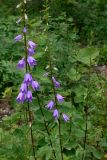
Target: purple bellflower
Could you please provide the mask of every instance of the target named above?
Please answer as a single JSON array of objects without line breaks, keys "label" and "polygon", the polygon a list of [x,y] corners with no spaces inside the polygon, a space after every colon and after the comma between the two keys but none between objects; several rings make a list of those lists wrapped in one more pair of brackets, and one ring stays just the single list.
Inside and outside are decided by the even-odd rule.
[{"label": "purple bellflower", "polygon": [[26,100],[32,102],[32,97],[33,99],[32,94],[32,93],[29,89],[26,95]]},{"label": "purple bellflower", "polygon": [[54,101],[50,100],[52,101],[49,101],[48,105],[47,103],[47,108],[51,110],[52,108],[53,110],[54,105]]},{"label": "purple bellflower", "polygon": [[27,92],[27,87],[26,83],[22,83],[20,88],[20,92],[25,93]]},{"label": "purple bellflower", "polygon": [[25,97],[24,93],[20,92],[19,93],[16,99],[18,103],[23,103],[25,99]]},{"label": "purple bellflower", "polygon": [[60,83],[57,81],[56,80],[53,76],[52,78],[53,82],[56,88],[59,88],[60,87]]},{"label": "purple bellflower", "polygon": [[35,54],[35,52],[33,48],[28,48],[28,54],[31,56]]},{"label": "purple bellflower", "polygon": [[56,94],[56,99],[57,97],[58,102],[60,102],[60,103],[64,101],[64,97],[59,94]]},{"label": "purple bellflower", "polygon": [[26,33],[27,31],[26,27],[24,27],[23,32]]},{"label": "purple bellflower", "polygon": [[20,59],[17,66],[19,69],[23,69],[25,66],[25,61],[23,57],[21,60]]},{"label": "purple bellflower", "polygon": [[32,85],[33,90],[37,90],[37,92],[40,88],[40,86],[38,82],[36,81],[32,81],[31,85]]},{"label": "purple bellflower", "polygon": [[29,66],[33,66],[37,65],[37,61],[31,56],[28,56],[27,61],[29,65]]},{"label": "purple bellflower", "polygon": [[32,80],[32,76],[28,73],[26,73],[24,79],[24,83],[28,84],[27,85],[31,84],[33,79]]},{"label": "purple bellflower", "polygon": [[29,40],[28,42],[28,46],[29,44],[30,48],[34,48],[32,49],[36,48],[36,45],[33,41]]},{"label": "purple bellflower", "polygon": [[56,119],[58,119],[59,113],[57,109],[55,109],[53,113],[53,117]]},{"label": "purple bellflower", "polygon": [[69,121],[69,118],[66,114],[62,114],[63,118],[65,122]]},{"label": "purple bellflower", "polygon": [[15,37],[15,42],[17,42],[21,40],[22,39],[22,35],[19,35]]}]

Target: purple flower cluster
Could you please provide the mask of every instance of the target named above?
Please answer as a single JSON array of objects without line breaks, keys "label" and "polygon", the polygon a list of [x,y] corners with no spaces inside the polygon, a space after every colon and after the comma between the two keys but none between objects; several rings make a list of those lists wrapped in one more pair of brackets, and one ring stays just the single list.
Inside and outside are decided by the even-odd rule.
[{"label": "purple flower cluster", "polygon": [[[28,51],[27,62],[28,65],[32,67],[33,66],[37,65],[37,62],[36,59],[33,58],[32,55],[34,55],[35,53],[34,49],[35,49],[36,45],[34,42],[30,41],[28,42],[28,46],[30,46],[27,51]],[[17,66],[19,69],[23,69],[25,67],[25,58],[22,58],[21,60],[20,59]],[[29,42],[31,42],[29,43]],[[35,45],[34,45],[35,44]]]},{"label": "purple flower cluster", "polygon": [[30,75],[32,74],[26,73],[24,77],[24,80],[22,84],[21,83],[20,91],[16,99],[18,101],[16,102],[23,103],[25,102],[23,101],[27,101],[32,102],[32,97],[33,99],[32,94],[32,93],[29,88],[30,88],[30,85],[34,91],[38,91],[40,88],[40,86],[38,82],[33,80],[32,76]]},{"label": "purple flower cluster", "polygon": [[[49,110],[53,110],[53,116],[56,121],[59,117],[59,112],[55,105],[55,104],[54,100],[50,100],[47,105],[47,107]],[[55,96],[57,97],[55,97],[58,103],[60,103],[64,102],[64,97],[61,95],[57,93]],[[55,88],[59,88],[60,86],[60,82],[59,82],[54,78],[56,77],[52,77],[53,84]],[[69,121],[69,117],[65,114],[63,113],[62,115],[63,119],[65,122]]]},{"label": "purple flower cluster", "polygon": [[[27,47],[28,45],[27,50],[28,54],[27,59],[27,64],[32,67],[33,66],[37,65],[37,61],[32,57],[35,53],[35,49],[37,45],[32,41],[30,40],[29,39],[28,43]],[[23,69],[25,66],[25,58],[21,58],[23,59],[19,60],[17,67],[20,69]],[[21,41],[23,37],[23,35],[21,34],[15,37],[15,42]],[[24,27],[23,32],[25,35],[27,32],[27,31],[26,27]]]},{"label": "purple flower cluster", "polygon": [[[26,101],[32,102],[32,93],[30,89],[30,85],[34,91],[38,91],[40,88],[40,86],[38,82],[34,80],[33,79],[30,73],[26,73],[24,77],[23,83],[21,84],[20,91],[16,99],[18,103],[24,103]],[[28,66],[32,66],[30,67],[37,65],[37,61],[31,56],[34,55],[35,51],[34,49],[36,48],[36,44],[30,40],[28,42],[27,56],[27,60],[26,62],[26,58],[21,58],[23,59],[19,60],[17,67],[20,69],[21,69],[25,68],[26,64]],[[23,36],[21,35],[19,35],[15,37],[15,41],[17,42],[21,40]],[[26,27],[24,27],[23,32],[25,35],[27,32],[27,31]]]}]

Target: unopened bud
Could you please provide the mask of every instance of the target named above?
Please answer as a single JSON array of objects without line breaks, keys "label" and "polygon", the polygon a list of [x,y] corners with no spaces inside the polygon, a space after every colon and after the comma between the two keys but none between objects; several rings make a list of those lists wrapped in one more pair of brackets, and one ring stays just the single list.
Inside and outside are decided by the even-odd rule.
[{"label": "unopened bud", "polygon": [[23,3],[19,3],[16,7],[16,8],[20,8],[22,4]]}]

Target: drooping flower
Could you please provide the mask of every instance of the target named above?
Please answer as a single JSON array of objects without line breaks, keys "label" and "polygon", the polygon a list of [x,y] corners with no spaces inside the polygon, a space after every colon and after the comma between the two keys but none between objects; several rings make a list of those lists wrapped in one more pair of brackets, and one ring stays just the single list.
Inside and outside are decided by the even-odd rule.
[{"label": "drooping flower", "polygon": [[37,61],[31,56],[28,56],[27,61],[30,67],[31,66],[37,65]]},{"label": "drooping flower", "polygon": [[66,114],[62,114],[63,118],[65,122],[69,121],[69,118]]},{"label": "drooping flower", "polygon": [[32,97],[33,99],[32,94],[32,93],[29,89],[26,95],[26,100],[32,102]]},{"label": "drooping flower", "polygon": [[26,83],[22,83],[20,88],[20,92],[26,93],[27,91],[27,87]]},{"label": "drooping flower", "polygon": [[25,97],[24,93],[20,92],[19,93],[16,99],[18,103],[23,103],[25,99]]},{"label": "drooping flower", "polygon": [[57,97],[58,102],[63,102],[64,101],[64,97],[59,94],[56,94],[56,99]]},{"label": "drooping flower", "polygon": [[52,100],[47,104],[47,108],[51,110],[52,108],[53,110],[54,105],[54,101]]},{"label": "drooping flower", "polygon": [[15,37],[15,42],[17,42],[21,40],[22,39],[22,35],[19,35]]},{"label": "drooping flower", "polygon": [[53,76],[52,79],[56,88],[59,88],[60,87],[60,83],[57,81],[56,80]]},{"label": "drooping flower", "polygon": [[20,60],[19,61],[17,66],[19,69],[23,69],[25,66],[25,59],[23,58]]},{"label": "drooping flower", "polygon": [[53,117],[56,119],[58,119],[59,113],[57,109],[55,109],[53,113]]},{"label": "drooping flower", "polygon": [[26,27],[24,27],[23,32],[26,33],[27,31]]},{"label": "drooping flower", "polygon": [[32,85],[31,83],[33,90],[39,90],[40,88],[40,86],[38,82],[36,81],[32,81]]},{"label": "drooping flower", "polygon": [[24,79],[24,83],[28,84],[27,85],[31,84],[33,79],[32,80],[32,76],[28,73],[26,73]]},{"label": "drooping flower", "polygon": [[35,54],[35,52],[33,48],[28,48],[28,54],[31,56]]},{"label": "drooping flower", "polygon": [[32,42],[34,41],[29,40],[28,42],[28,46],[29,44],[30,48],[34,48],[32,49],[36,48],[36,43]]}]

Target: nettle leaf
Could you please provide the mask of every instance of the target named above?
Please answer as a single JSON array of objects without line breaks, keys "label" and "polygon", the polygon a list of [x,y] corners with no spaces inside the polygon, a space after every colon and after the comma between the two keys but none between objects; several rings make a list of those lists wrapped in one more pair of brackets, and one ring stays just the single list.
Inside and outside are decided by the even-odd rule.
[{"label": "nettle leaf", "polygon": [[90,47],[86,48],[79,49],[81,50],[77,53],[76,57],[75,57],[77,61],[82,62],[84,64],[88,65],[89,66],[93,64],[95,64],[95,60],[98,56],[99,55],[99,51],[98,48]]},{"label": "nettle leaf", "polygon": [[79,145],[76,151],[76,158],[80,158],[81,159],[83,152],[83,148]]},{"label": "nettle leaf", "polygon": [[39,149],[37,153],[38,158],[39,157],[43,157],[41,158],[47,157],[44,159],[49,160],[52,156],[52,151],[50,146],[46,145],[40,148]]},{"label": "nettle leaf", "polygon": [[95,158],[100,159],[103,157],[103,153],[99,150],[97,150],[97,149],[93,147],[93,148],[92,152]]},{"label": "nettle leaf", "polygon": [[77,145],[76,140],[72,139],[74,140],[71,140],[66,144],[64,146],[67,150],[71,150],[72,148],[76,148]]},{"label": "nettle leaf", "polygon": [[81,74],[78,74],[80,73],[75,70],[77,69],[71,68],[69,72],[68,71],[67,75],[72,81],[76,81],[80,79],[81,78]]}]

